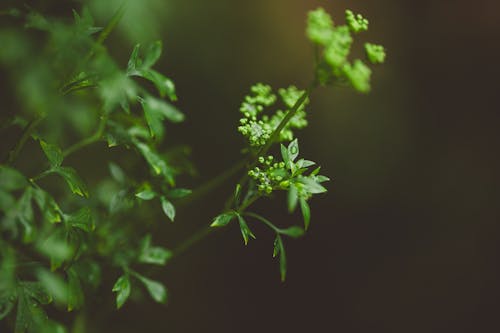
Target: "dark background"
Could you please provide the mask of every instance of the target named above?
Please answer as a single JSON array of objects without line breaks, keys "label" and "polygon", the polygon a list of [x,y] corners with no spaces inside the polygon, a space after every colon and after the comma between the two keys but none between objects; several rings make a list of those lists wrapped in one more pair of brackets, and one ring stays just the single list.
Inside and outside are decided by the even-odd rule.
[{"label": "dark background", "polygon": [[[395,1],[198,0],[134,1],[119,28],[108,41],[109,50],[124,65],[134,43],[163,39],[165,54],[157,67],[175,80],[180,98],[178,105],[189,117],[180,127],[168,129],[167,140],[190,144],[201,175],[189,185],[195,186],[223,171],[239,159],[242,141],[235,129],[239,106],[251,83],[264,82],[279,87],[295,84],[304,88],[311,78],[312,50],[304,35],[306,12],[321,5],[341,24],[346,7],[363,13],[371,22],[369,33],[359,36],[360,40],[381,43],[388,49],[387,64],[374,70],[372,94],[365,96],[343,89],[319,89],[313,93],[309,110],[310,126],[299,134],[302,156],[318,161],[332,181],[328,185],[329,193],[311,201],[312,219],[310,230],[304,239],[286,242],[289,267],[287,282],[280,283],[277,261],[272,258],[272,234],[255,225],[257,239],[244,248],[239,231],[235,226],[214,233],[167,266],[160,278],[170,290],[169,304],[164,307],[151,303],[129,304],[107,319],[106,332],[419,332],[499,332],[499,225],[498,192],[499,148],[498,68],[500,33],[500,6],[497,1]],[[166,227],[155,237],[167,247],[174,247],[217,214],[234,185],[230,183],[204,200],[179,212],[179,223]],[[273,202],[258,204],[255,209],[281,225],[300,222],[300,215],[287,216],[284,197],[277,196]],[[79,2],[35,1],[33,7],[60,14],[80,6]],[[120,1],[90,1],[99,23],[106,22]],[[106,152],[98,147],[84,151],[90,156]]]}]

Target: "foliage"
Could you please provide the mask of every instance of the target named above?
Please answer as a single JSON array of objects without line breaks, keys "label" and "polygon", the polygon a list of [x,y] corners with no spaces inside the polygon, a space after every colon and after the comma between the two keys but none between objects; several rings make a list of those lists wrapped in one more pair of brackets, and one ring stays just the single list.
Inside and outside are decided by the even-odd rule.
[{"label": "foliage", "polygon": [[[158,41],[147,46],[135,45],[126,66],[114,61],[103,44],[124,12],[122,7],[104,28],[95,27],[90,11],[84,8],[80,13],[74,12],[72,22],[46,17],[32,10],[7,12],[15,23],[26,28],[0,30],[0,38],[8,51],[0,54],[0,64],[15,73],[17,94],[24,97],[22,108],[14,118],[5,120],[4,128],[21,127],[23,134],[0,168],[0,248],[0,319],[8,321],[15,332],[66,332],[66,327],[47,317],[46,306],[51,303],[60,311],[80,311],[97,293],[109,298],[114,291],[116,308],[124,307],[134,293],[148,294],[154,302],[165,303],[169,293],[164,284],[150,276],[149,266],[165,266],[178,253],[156,244],[150,228],[153,221],[143,222],[156,203],[162,209],[166,221],[175,221],[177,200],[191,196],[191,190],[177,186],[179,175],[189,174],[192,167],[182,154],[172,154],[164,143],[166,127],[183,121],[186,116],[172,104],[178,99],[172,79],[154,69],[162,53],[162,44]],[[309,13],[307,36],[322,51],[317,53],[314,81],[306,90],[291,86],[274,91],[269,85],[259,83],[251,87],[240,108],[242,116],[238,128],[246,142],[242,164],[246,169],[222,212],[214,218],[210,226],[218,228],[237,223],[245,245],[256,236],[252,230],[252,222],[264,223],[274,234],[273,256],[279,258],[280,278],[285,281],[287,266],[284,238],[301,238],[311,224],[310,198],[327,191],[323,183],[329,180],[312,161],[301,157],[296,131],[307,126],[306,111],[311,90],[319,85],[349,84],[357,91],[368,92],[371,69],[360,60],[348,61],[354,34],[368,29],[368,20],[346,11],[347,25],[335,26],[329,15],[322,8]],[[146,167],[150,174],[138,173],[129,165],[120,166],[118,161],[98,161],[109,176],[96,183],[87,184],[78,166],[70,166],[66,159],[87,146],[99,142],[106,143],[109,149],[120,146],[136,158],[138,168]],[[250,209],[258,199],[271,199],[276,191],[287,192],[287,209],[291,214],[300,206],[304,226],[278,227],[266,218]],[[35,155],[30,163],[38,168],[36,175],[19,164],[19,156],[27,141],[37,142],[42,160]],[[385,52],[382,46],[366,43],[365,48],[369,61],[375,64],[384,62]],[[75,133],[80,139],[71,144],[62,138],[75,138]],[[67,109],[72,109],[76,115],[68,116]],[[40,43],[34,36],[44,36]],[[41,42],[41,52],[34,51]]]}]

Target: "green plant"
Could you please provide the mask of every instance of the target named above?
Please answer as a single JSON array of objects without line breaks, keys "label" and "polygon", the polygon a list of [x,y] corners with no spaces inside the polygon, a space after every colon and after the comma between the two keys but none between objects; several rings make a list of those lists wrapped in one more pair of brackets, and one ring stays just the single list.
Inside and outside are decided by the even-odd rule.
[{"label": "green plant", "polygon": [[[43,305],[53,303],[58,310],[77,311],[97,293],[116,294],[116,307],[121,309],[134,291],[145,292],[156,302],[165,303],[169,295],[163,283],[150,277],[146,265],[162,266],[213,230],[237,223],[245,245],[255,236],[250,227],[254,222],[264,223],[275,236],[273,255],[278,257],[281,280],[285,280],[287,267],[284,239],[302,237],[312,221],[309,202],[313,195],[327,192],[323,183],[329,180],[311,160],[301,158],[296,131],[307,126],[307,107],[311,91],[318,86],[346,85],[364,94],[370,90],[370,68],[360,59],[349,61],[353,35],[368,29],[368,20],[346,11],[347,25],[336,25],[322,8],[308,14],[307,35],[315,47],[314,79],[305,90],[292,86],[278,89],[276,94],[270,86],[260,83],[252,86],[240,107],[241,117],[238,129],[246,142],[241,162],[227,171],[231,174],[241,172],[241,176],[220,214],[174,251],[154,244],[150,229],[157,221],[147,219],[156,202],[169,221],[176,220],[176,202],[206,193],[221,182],[216,180],[193,191],[176,185],[180,176],[191,173],[192,167],[183,149],[170,149],[164,144],[165,124],[182,122],[185,116],[172,104],[177,99],[174,82],[153,68],[162,53],[162,44],[157,41],[146,47],[135,45],[124,70],[109,54],[103,44],[124,13],[123,6],[103,29],[95,27],[89,11],[75,12],[73,22],[44,17],[35,11],[22,12],[15,10],[3,13],[29,29],[36,29],[41,41],[21,29],[0,29],[0,39],[7,48],[0,56],[0,62],[14,74],[19,94],[26,94],[22,107],[12,118],[2,121],[3,132],[13,127],[22,127],[22,135],[0,167],[1,254],[0,271],[0,318],[17,332],[65,332],[65,326],[47,318]],[[133,165],[121,166],[115,161],[100,162],[100,168],[108,168],[110,176],[88,186],[76,168],[66,165],[67,158],[79,152],[82,148],[101,141],[107,142],[108,147],[123,147],[126,153],[135,156]],[[300,206],[304,226],[279,227],[251,209],[257,200],[272,198],[276,191],[287,191],[287,209],[291,214]],[[28,168],[18,161],[26,142],[37,141],[44,158],[40,162],[35,155]],[[382,46],[366,43],[367,59],[374,64],[382,63],[386,57]],[[145,166],[149,170],[146,177],[142,171]],[[38,169],[36,174],[28,174],[31,169]],[[35,52],[41,45],[43,52]],[[67,143],[79,136],[73,144]]]}]

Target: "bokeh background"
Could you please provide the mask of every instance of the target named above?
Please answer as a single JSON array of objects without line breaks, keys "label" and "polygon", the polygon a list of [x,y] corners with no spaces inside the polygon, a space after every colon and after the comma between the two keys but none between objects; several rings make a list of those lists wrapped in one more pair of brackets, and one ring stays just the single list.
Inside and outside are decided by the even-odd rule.
[{"label": "bokeh background", "polygon": [[[124,66],[135,43],[162,39],[165,51],[157,68],[175,80],[180,98],[177,105],[189,117],[183,125],[168,128],[167,141],[189,144],[200,175],[187,185],[194,186],[218,174],[239,159],[242,140],[236,130],[239,104],[251,84],[262,81],[279,88],[290,84],[305,87],[312,77],[312,50],[304,35],[306,12],[321,5],[341,23],[346,7],[362,13],[371,20],[370,31],[359,38],[383,44],[388,49],[388,63],[374,70],[372,93],[365,96],[340,88],[315,90],[309,109],[310,126],[299,134],[302,154],[321,163],[324,173],[332,178],[328,194],[312,201],[312,225],[305,239],[286,242],[289,266],[287,282],[280,283],[277,263],[272,257],[272,235],[256,225],[257,239],[244,248],[238,229],[234,227],[212,234],[166,267],[160,278],[170,289],[169,305],[131,303],[106,319],[106,332],[478,332],[500,332],[500,269],[499,176],[499,81],[500,4],[496,1],[429,0],[329,1],[267,0],[239,1],[229,0],[131,0],[125,17],[107,43],[110,51]],[[196,205],[181,210],[178,223],[164,227],[156,236],[166,247],[174,247],[217,214],[234,185],[230,182]],[[98,23],[103,26],[122,1],[42,1],[23,1],[44,13],[71,17],[71,9],[89,5]],[[257,205],[255,209],[279,224],[300,223],[300,216],[285,213],[285,199],[278,196],[274,201]],[[108,153],[99,145],[86,150],[69,162],[83,167],[86,179],[91,178],[99,160],[85,157]]]}]

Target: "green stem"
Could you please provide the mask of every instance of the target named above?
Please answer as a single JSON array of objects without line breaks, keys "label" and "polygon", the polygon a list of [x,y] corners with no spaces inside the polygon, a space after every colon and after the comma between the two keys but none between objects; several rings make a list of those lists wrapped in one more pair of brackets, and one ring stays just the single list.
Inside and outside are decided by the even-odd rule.
[{"label": "green stem", "polygon": [[242,214],[246,216],[252,217],[264,223],[265,224],[278,234],[281,233],[281,229],[277,228],[274,224],[265,218],[257,214],[251,212],[247,212],[249,213]]},{"label": "green stem", "polygon": [[66,157],[83,148],[100,140],[104,132],[106,124],[108,117],[107,115],[103,115],[100,119],[99,125],[97,130],[94,134],[89,137],[85,138],[69,147],[64,151],[63,152],[63,156]]},{"label": "green stem", "polygon": [[8,158],[6,162],[7,165],[11,165],[17,158],[28,139],[36,128],[46,116],[45,114],[39,114],[36,118],[29,122],[23,131],[21,138],[13,149],[8,155]]}]

